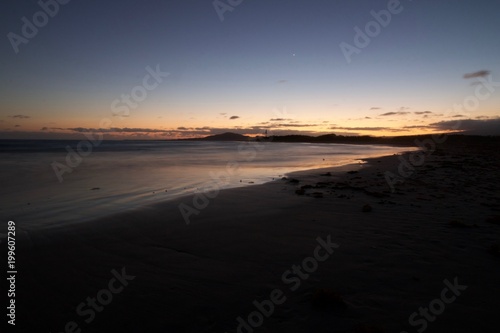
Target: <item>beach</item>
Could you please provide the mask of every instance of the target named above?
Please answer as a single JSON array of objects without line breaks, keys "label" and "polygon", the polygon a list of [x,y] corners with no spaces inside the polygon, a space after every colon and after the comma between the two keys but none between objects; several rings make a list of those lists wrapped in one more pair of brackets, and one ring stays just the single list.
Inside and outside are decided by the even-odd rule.
[{"label": "beach", "polygon": [[372,1],[254,1],[232,0],[194,1],[94,1],[40,0],[3,2],[2,83],[0,89],[0,265],[3,269],[4,333],[499,333],[497,318],[500,308],[500,25],[500,1]]},{"label": "beach", "polygon": [[[494,146],[444,145],[431,152],[424,152],[423,163],[405,176],[398,170],[403,160],[409,161],[412,153],[373,158],[362,163],[297,172],[261,185],[221,190],[200,201],[188,196],[84,223],[37,230],[17,229],[17,318],[16,332],[83,332],[450,332],[497,332],[496,315],[500,306],[500,272],[498,247],[500,240],[500,181],[499,154]],[[191,209],[188,224],[180,209],[182,204]],[[386,180],[390,173],[401,178],[391,187]]]}]

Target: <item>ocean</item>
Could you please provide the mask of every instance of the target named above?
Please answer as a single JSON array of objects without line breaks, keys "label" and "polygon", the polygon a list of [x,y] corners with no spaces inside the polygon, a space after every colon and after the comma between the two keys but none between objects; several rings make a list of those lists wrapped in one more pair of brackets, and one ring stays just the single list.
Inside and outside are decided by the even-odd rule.
[{"label": "ocean", "polygon": [[0,215],[4,221],[12,220],[26,228],[44,228],[63,224],[80,223],[100,217],[154,203],[194,194],[210,187],[228,188],[256,185],[275,180],[295,171],[356,163],[363,158],[394,154],[408,149],[397,147],[366,145],[288,143],[209,142],[205,141],[104,141],[95,146],[77,141],[62,141],[0,140],[0,174],[2,190],[0,196]]}]

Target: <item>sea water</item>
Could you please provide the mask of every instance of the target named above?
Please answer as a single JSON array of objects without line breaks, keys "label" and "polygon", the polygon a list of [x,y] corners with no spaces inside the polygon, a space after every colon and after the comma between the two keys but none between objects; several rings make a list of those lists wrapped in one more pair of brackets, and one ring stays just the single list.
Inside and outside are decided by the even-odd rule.
[{"label": "sea water", "polygon": [[[60,141],[0,140],[0,176],[2,189],[0,193],[0,215],[3,220],[13,220],[27,228],[48,226],[56,224],[80,222],[153,203],[191,195],[213,183],[223,188],[251,186],[275,180],[291,172],[309,169],[343,165],[356,162],[363,158],[393,154],[404,150],[404,148],[373,145],[351,145],[339,144],[218,142],[198,141],[104,141],[90,151],[80,150],[85,157],[77,153],[78,141]],[[214,181],[214,175],[227,174],[229,162],[235,172],[222,183]]]}]

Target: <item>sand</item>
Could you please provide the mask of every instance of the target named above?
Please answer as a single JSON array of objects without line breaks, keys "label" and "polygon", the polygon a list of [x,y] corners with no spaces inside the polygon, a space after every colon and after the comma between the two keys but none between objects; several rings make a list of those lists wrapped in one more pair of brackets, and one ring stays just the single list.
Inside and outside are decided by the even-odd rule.
[{"label": "sand", "polygon": [[[499,154],[493,149],[449,147],[426,155],[424,164],[391,191],[385,179],[387,170],[397,175],[400,155],[370,159],[368,163],[300,172],[267,184],[222,191],[186,223],[179,210],[180,203],[192,206],[192,196],[85,223],[31,232],[18,230],[18,303],[16,332],[66,332],[114,332],[238,332],[264,332],[416,332],[425,326],[426,332],[498,332],[496,317],[500,308],[500,258],[494,245],[500,243],[500,226],[496,217],[500,215],[500,181]],[[77,314],[77,308],[88,310],[87,298],[99,294],[106,303],[94,316]],[[116,275],[123,270],[130,276],[118,293],[108,292],[112,278],[117,287]],[[436,314],[426,319],[417,312],[431,304]],[[443,290],[455,282],[465,286],[454,292]],[[330,241],[336,245],[330,248],[320,245]],[[300,272],[293,273],[293,265],[300,265]],[[253,301],[264,305],[259,311]],[[408,322],[415,311],[414,324]]]}]

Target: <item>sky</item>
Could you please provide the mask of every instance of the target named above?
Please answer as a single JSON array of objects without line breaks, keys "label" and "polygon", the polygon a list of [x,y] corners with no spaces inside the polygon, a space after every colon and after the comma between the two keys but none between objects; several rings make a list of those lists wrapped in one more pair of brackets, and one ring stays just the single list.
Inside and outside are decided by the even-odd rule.
[{"label": "sky", "polygon": [[319,135],[324,134],[390,136],[455,131],[487,135],[500,134],[500,38],[499,1],[365,0],[217,0],[122,0],[118,1],[76,0],[5,0],[0,4],[2,40],[0,44],[1,75],[0,90],[0,139],[83,139],[86,133],[105,132],[105,139],[170,139],[205,136],[229,131],[253,136],[265,133]]}]

